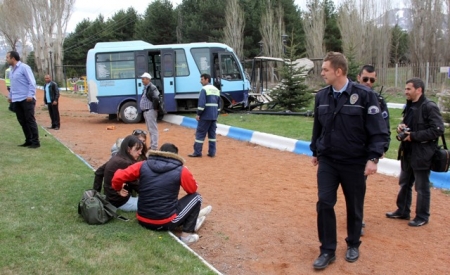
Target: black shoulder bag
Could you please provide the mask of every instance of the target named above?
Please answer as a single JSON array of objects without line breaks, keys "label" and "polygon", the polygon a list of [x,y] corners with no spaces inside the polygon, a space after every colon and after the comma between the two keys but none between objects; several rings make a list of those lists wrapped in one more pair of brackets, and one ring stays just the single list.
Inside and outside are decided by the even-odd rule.
[{"label": "black shoulder bag", "polygon": [[435,172],[447,172],[449,168],[450,158],[450,152],[447,148],[446,142],[445,140],[444,133],[441,137],[443,145],[438,146],[432,159],[432,161],[431,170]]}]

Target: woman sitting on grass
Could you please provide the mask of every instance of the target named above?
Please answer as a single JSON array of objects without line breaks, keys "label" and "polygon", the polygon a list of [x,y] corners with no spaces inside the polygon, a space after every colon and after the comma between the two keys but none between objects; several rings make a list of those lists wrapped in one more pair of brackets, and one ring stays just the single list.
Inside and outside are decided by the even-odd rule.
[{"label": "woman sitting on grass", "polygon": [[132,190],[138,192],[138,182],[126,182],[125,188],[129,193],[125,196],[120,196],[113,188],[112,190],[111,181],[115,172],[119,169],[124,169],[137,162],[142,153],[144,145],[138,137],[134,135],[128,135],[121,143],[119,150],[115,156],[114,156],[107,162],[95,171],[95,175],[93,189],[94,189],[100,192],[103,183],[104,192],[108,201],[116,207],[124,211],[137,211],[137,202],[138,198],[130,195]]}]

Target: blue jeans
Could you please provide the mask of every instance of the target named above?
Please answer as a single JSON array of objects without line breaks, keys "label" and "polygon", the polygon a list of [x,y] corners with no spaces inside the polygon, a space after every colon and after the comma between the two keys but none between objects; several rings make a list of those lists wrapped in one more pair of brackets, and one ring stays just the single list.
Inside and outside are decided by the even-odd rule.
[{"label": "blue jeans", "polygon": [[137,205],[138,197],[132,197],[130,196],[129,200],[123,205],[117,208],[119,209],[128,212],[136,212],[137,210]]}]

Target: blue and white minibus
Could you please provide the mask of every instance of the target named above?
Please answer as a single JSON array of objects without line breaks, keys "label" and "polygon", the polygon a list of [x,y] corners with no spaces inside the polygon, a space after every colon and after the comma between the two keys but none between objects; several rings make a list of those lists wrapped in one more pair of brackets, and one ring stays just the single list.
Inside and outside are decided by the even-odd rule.
[{"label": "blue and white minibus", "polygon": [[236,55],[229,46],[219,43],[202,43],[155,45],[142,41],[125,41],[123,42],[101,42],[88,51],[86,66],[88,91],[88,102],[89,108],[92,113],[115,115],[126,123],[135,123],[141,120],[142,114],[139,108],[139,102],[142,95],[143,86],[140,77],[145,72],[149,72],[152,77],[152,83],[156,85],[163,96],[166,113],[171,113],[196,110],[199,93],[202,87],[200,83],[200,74],[205,73],[210,74],[213,82],[221,90],[222,106],[227,107],[246,100],[245,96],[251,87],[249,81],[245,76],[243,68]]}]

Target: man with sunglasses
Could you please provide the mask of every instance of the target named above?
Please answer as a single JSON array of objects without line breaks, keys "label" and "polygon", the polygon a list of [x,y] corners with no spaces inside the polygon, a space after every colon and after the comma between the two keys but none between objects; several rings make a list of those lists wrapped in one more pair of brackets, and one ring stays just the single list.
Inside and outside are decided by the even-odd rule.
[{"label": "man with sunglasses", "polygon": [[[373,65],[364,65],[361,69],[357,77],[358,83],[359,83],[373,90],[374,83],[376,82],[377,78],[377,74]],[[380,107],[381,114],[385,121],[388,129],[389,135],[389,142],[390,140],[390,134],[391,134],[390,130],[389,113],[387,105],[385,101],[380,92],[377,95],[378,100]],[[384,151],[387,152],[388,148],[387,146]]]},{"label": "man with sunglasses", "polygon": [[[373,90],[374,84],[377,79],[377,74],[373,65],[364,65],[361,69],[357,77],[358,83],[359,83]],[[387,105],[380,91],[377,95],[378,101],[380,106],[380,110],[386,124],[388,130],[389,138],[389,142],[384,149],[383,158],[389,147],[391,131],[390,130],[389,113]],[[361,236],[364,236],[364,231],[365,230],[361,229]],[[365,227],[365,223],[363,220],[362,226]]]}]

